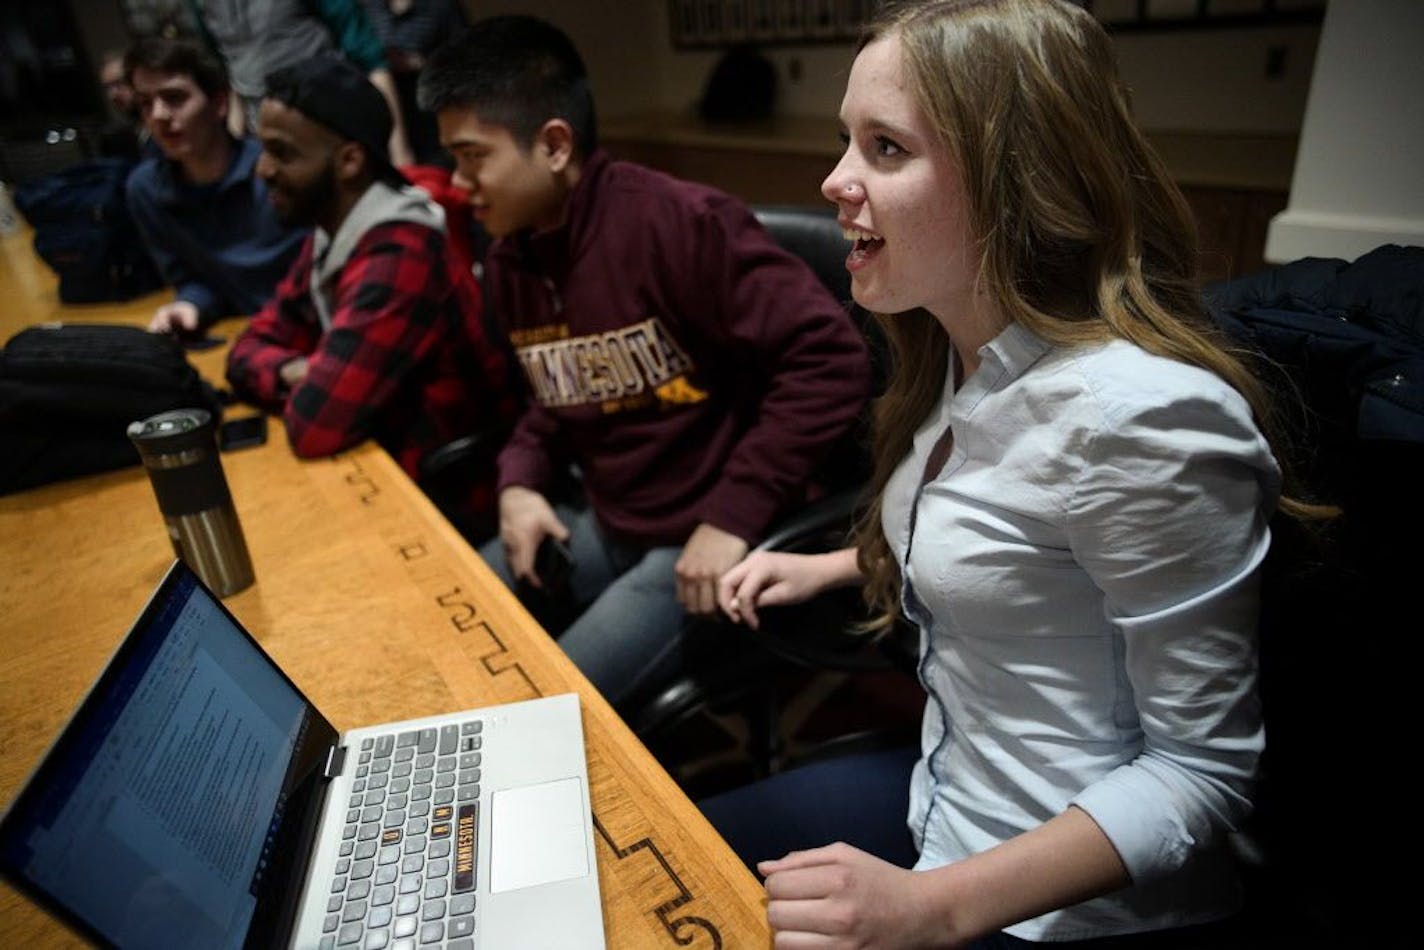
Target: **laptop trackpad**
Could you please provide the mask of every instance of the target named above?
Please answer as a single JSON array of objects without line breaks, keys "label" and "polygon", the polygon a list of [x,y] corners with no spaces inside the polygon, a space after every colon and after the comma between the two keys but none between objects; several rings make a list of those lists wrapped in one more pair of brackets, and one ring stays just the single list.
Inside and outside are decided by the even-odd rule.
[{"label": "laptop trackpad", "polygon": [[580,778],[572,778],[494,792],[491,804],[491,892],[496,893],[582,877],[589,872],[587,820],[584,814]]}]

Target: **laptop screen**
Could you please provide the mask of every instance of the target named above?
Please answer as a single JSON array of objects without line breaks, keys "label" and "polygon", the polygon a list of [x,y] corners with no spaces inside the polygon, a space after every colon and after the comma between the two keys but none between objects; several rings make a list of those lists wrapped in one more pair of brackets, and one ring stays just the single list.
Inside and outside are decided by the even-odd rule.
[{"label": "laptop screen", "polygon": [[[5,819],[0,834],[0,862],[9,874],[72,914],[96,936],[121,947],[241,947],[249,937],[264,889],[270,890],[275,850],[287,850],[289,805],[314,753],[301,753],[310,732],[330,731],[303,696],[181,563],[171,571],[116,656]],[[291,856],[275,861],[289,871]]]}]

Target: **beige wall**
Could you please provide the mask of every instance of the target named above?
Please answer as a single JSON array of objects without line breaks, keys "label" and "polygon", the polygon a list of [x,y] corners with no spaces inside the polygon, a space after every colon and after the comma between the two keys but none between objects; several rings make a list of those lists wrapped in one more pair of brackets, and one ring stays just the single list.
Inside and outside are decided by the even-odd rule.
[{"label": "beige wall", "polygon": [[[1149,130],[1273,133],[1295,134],[1300,130],[1319,30],[1316,26],[1124,34],[1117,41],[1122,70],[1132,88],[1140,120]],[[670,44],[667,0],[466,0],[471,15],[524,12],[549,18],[569,33],[587,59],[602,113],[620,115],[649,110],[691,110],[718,55],[712,51],[675,51]],[[849,45],[772,48],[768,52],[781,76],[780,112],[791,115],[828,116],[836,114],[852,52]],[[1285,48],[1285,74],[1273,79],[1265,77],[1266,58],[1273,45]],[[800,60],[802,79],[794,84],[787,77],[792,59]]]},{"label": "beige wall", "polygon": [[1424,92],[1424,59],[1419,58],[1419,39],[1424,36],[1424,4],[1414,0],[1352,0],[1329,5],[1320,48],[1320,57],[1305,116],[1288,208],[1271,222],[1266,259],[1281,262],[1308,255],[1352,259],[1382,244],[1424,245],[1424,124],[1419,118]]},{"label": "beige wall", "polygon": [[[1153,131],[1188,131],[1298,134],[1302,123],[1320,29],[1318,25],[1186,32],[1121,34],[1116,41],[1121,71],[1133,91],[1135,108],[1142,126]],[[1266,78],[1266,61],[1271,47],[1285,48],[1284,72],[1279,78]]]}]

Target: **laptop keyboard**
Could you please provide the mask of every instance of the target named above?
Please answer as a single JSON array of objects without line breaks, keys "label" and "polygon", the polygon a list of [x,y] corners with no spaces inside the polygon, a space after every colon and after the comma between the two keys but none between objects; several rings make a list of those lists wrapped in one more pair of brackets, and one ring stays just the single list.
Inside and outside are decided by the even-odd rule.
[{"label": "laptop keyboard", "polygon": [[390,734],[362,740],[336,869],[324,918],[320,949],[402,950],[441,947],[451,950],[475,950],[477,842],[481,765],[481,721],[473,720],[459,724]]}]

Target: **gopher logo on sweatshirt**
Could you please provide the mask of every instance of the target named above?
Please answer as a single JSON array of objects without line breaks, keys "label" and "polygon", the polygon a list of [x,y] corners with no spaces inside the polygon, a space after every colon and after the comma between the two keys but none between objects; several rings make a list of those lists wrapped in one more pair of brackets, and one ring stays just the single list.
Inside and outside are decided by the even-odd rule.
[{"label": "gopher logo on sweatshirt", "polygon": [[559,334],[550,326],[510,334],[536,401],[548,408],[601,404],[611,411],[647,405],[655,401],[665,404],[684,404],[704,401],[709,395],[691,384],[686,377],[696,367],[657,317],[608,332],[568,338],[566,325]]}]

